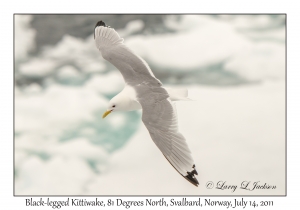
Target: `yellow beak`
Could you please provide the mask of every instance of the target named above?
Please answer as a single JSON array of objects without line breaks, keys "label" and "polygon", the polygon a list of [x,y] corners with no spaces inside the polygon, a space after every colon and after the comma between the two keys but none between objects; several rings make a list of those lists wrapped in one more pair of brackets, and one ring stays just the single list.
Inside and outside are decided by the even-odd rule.
[{"label": "yellow beak", "polygon": [[104,118],[112,112],[112,110],[108,110],[103,114],[102,118]]}]

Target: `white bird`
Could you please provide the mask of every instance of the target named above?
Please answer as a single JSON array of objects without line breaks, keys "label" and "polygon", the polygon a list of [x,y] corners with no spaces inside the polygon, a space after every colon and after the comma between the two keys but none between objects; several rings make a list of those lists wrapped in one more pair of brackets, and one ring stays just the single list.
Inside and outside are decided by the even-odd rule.
[{"label": "white bird", "polygon": [[114,111],[128,111],[142,109],[142,120],[149,132],[152,139],[168,161],[182,176],[197,187],[199,183],[195,176],[198,175],[190,150],[183,135],[178,130],[178,126],[176,109],[171,100],[190,100],[187,98],[187,91],[176,91],[162,87],[162,83],[155,77],[147,63],[141,58],[131,51],[123,42],[124,41],[114,29],[106,26],[104,22],[100,21],[95,25],[94,35],[95,43],[102,55],[102,57],[115,66],[121,72],[126,84],[124,89],[110,101],[107,111],[104,113],[103,118]]}]

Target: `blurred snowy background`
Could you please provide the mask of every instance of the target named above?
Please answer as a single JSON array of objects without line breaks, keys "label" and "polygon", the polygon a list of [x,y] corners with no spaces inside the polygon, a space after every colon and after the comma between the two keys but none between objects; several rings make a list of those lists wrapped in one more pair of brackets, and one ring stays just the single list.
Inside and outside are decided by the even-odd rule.
[{"label": "blurred snowy background", "polygon": [[[285,15],[14,15],[15,29],[15,195],[22,195],[225,195],[250,194],[255,195],[272,194],[283,195],[285,191]],[[196,188],[179,175],[165,159],[152,141],[140,118],[142,112],[113,113],[105,119],[101,117],[110,99],[122,90],[124,83],[121,75],[117,69],[102,58],[95,46],[93,36],[94,26],[99,19],[116,29],[129,47],[147,61],[156,76],[167,86],[189,88],[189,98],[196,100],[191,102],[177,102],[180,131],[186,138],[192,152],[198,170],[200,186]],[[223,180],[228,185],[238,185],[245,180],[253,182],[258,181],[262,184],[276,185],[276,190],[261,190],[247,191],[239,189],[233,193],[229,190],[206,189],[205,183],[209,181],[217,182]]]}]

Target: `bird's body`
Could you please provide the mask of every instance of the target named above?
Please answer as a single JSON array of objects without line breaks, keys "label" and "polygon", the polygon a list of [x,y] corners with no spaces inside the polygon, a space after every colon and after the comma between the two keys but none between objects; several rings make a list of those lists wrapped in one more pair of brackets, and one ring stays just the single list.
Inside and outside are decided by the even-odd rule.
[{"label": "bird's body", "polygon": [[130,111],[142,109],[142,108],[136,97],[136,92],[134,88],[128,85],[125,85],[124,89],[117,95],[116,96],[112,98],[110,102],[114,104],[118,104],[118,111]]},{"label": "bird's body", "polygon": [[[114,104],[118,103],[119,104],[118,109],[118,111],[130,111],[142,109],[142,107],[139,101],[138,101],[136,92],[133,86],[125,85],[124,89],[121,92],[111,99],[111,103],[115,103]],[[167,92],[171,101],[188,101],[192,99],[187,98],[187,90],[185,89],[180,89],[164,88]],[[136,87],[139,88],[139,87],[140,86]]]},{"label": "bird's body", "polygon": [[178,126],[176,109],[172,101],[181,100],[188,100],[186,90],[181,90],[167,89],[163,87],[161,82],[155,77],[147,63],[141,58],[131,51],[127,46],[123,44],[123,40],[114,29],[107,26],[100,20],[96,25],[94,33],[95,42],[102,55],[102,57],[114,65],[121,73],[126,84],[123,90],[109,102],[108,111],[102,116],[105,117],[113,111],[130,111],[139,109],[143,109],[142,120],[148,130],[151,137],[154,142],[173,167],[184,177],[197,187],[199,183],[195,177],[197,173],[191,154],[185,139],[182,134],[178,132]]}]

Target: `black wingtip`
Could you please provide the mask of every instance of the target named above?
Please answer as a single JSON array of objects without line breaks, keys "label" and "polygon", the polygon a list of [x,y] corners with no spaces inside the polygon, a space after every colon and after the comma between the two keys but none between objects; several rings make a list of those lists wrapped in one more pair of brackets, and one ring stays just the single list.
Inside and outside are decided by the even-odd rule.
[{"label": "black wingtip", "polygon": [[98,21],[95,27],[95,28],[99,26],[103,26],[106,27],[106,24],[101,20],[99,21]]},{"label": "black wingtip", "polygon": [[[97,22],[94,29],[99,26],[101,26],[110,28],[110,26],[108,26],[101,20]],[[95,29],[94,31],[94,40],[95,38]]]},{"label": "black wingtip", "polygon": [[192,172],[186,172],[189,174],[186,176],[184,176],[187,180],[197,187],[198,187],[199,183],[197,179],[196,179],[194,175],[198,175],[198,174],[195,168],[195,165],[193,165],[194,170],[190,171]]},{"label": "black wingtip", "polygon": [[199,183],[197,179],[196,179],[194,175],[196,174],[197,176],[198,174],[195,168],[195,164],[191,167],[194,169],[190,172],[186,172],[189,174],[186,176],[182,175],[173,165],[168,159],[165,155],[164,156],[173,167],[179,174],[191,183],[197,187],[198,187]]},{"label": "black wingtip", "polygon": [[198,187],[199,183],[197,179],[193,176],[189,174],[189,175],[183,177],[190,182],[192,184],[197,187]]}]

